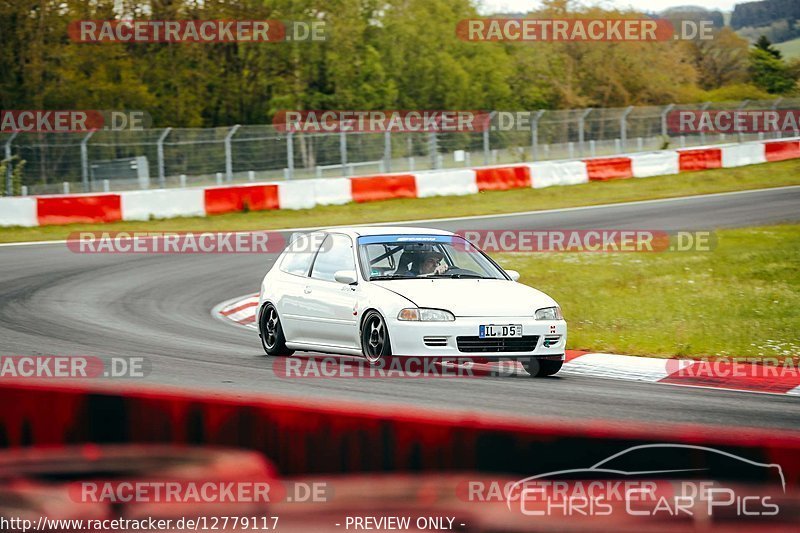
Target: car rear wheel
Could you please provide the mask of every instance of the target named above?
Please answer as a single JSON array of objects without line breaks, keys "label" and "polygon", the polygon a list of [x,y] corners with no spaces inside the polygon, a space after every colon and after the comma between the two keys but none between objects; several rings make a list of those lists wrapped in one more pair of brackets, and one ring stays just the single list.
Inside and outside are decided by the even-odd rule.
[{"label": "car rear wheel", "polygon": [[289,356],[293,354],[293,351],[286,348],[285,338],[277,311],[271,303],[266,303],[260,315],[259,326],[259,334],[261,338],[263,348],[268,356]]},{"label": "car rear wheel", "polygon": [[523,367],[530,377],[542,377],[551,376],[557,373],[562,367],[564,361],[551,359],[535,358],[531,358],[520,361]]},{"label": "car rear wheel", "polygon": [[381,314],[376,311],[369,311],[362,322],[361,335],[361,342],[362,352],[364,356],[371,365],[376,365],[388,362],[391,356],[391,350],[388,332],[385,322]]}]

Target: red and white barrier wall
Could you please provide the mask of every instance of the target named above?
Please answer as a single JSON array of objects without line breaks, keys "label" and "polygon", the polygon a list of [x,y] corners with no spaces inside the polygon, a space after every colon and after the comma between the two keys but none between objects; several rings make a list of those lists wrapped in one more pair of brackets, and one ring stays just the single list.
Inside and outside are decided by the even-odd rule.
[{"label": "red and white barrier wall", "polygon": [[570,185],[598,181],[648,177],[700,170],[741,166],[796,158],[800,158],[800,139],[780,140],[711,146],[565,161],[550,161],[465,169],[452,169],[345,178],[317,179],[185,189],[165,189],[104,194],[87,194],[0,198],[0,226],[34,226],[75,223],[94,223],[188,216],[201,216],[235,212],[280,209],[308,209],[318,205],[331,205],[392,199],[476,194],[481,191]]},{"label": "red and white barrier wall", "polygon": [[[84,383],[8,381],[0,389],[0,405],[13,405],[14,409],[0,409],[0,448],[16,448],[33,445],[51,447],[89,443],[132,443],[221,446],[255,450],[270,458],[282,475],[381,472],[458,472],[473,471],[524,475],[576,467],[576,456],[587,466],[634,446],[654,444],[683,444],[706,447],[746,457],[750,460],[780,467],[741,471],[754,483],[780,482],[791,488],[800,487],[800,438],[796,432],[768,429],[712,427],[687,424],[626,423],[621,421],[588,420],[581,424],[550,419],[513,417],[511,408],[508,415],[453,411],[439,413],[409,405],[372,406],[350,402],[229,393],[225,391],[193,392],[162,387],[105,386]],[[712,468],[713,456],[693,455],[693,468]]]}]

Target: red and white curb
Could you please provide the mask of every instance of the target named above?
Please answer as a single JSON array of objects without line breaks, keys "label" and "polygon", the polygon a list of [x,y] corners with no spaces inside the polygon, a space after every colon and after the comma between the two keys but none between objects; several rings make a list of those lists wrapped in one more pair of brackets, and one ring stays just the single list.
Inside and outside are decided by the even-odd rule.
[{"label": "red and white curb", "polygon": [[[695,361],[687,359],[668,359],[568,350],[565,364],[559,375],[580,375],[602,378],[734,391],[796,396],[800,397],[800,367],[766,367],[762,365],[716,361]],[[231,299],[219,304],[212,309],[212,316],[232,325],[258,331],[255,321],[258,302],[258,295],[248,295]]]},{"label": "red and white curb", "polygon": [[249,295],[231,299],[219,304],[212,309],[212,316],[225,322],[257,331],[257,326],[255,322],[256,315],[256,311],[258,304],[258,295]]}]

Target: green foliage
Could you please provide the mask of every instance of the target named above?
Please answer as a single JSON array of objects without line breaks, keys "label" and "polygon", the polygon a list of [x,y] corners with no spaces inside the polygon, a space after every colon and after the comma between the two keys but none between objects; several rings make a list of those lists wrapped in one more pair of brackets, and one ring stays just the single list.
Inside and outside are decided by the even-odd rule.
[{"label": "green foliage", "polygon": [[768,53],[777,59],[783,59],[780,51],[774,47],[770,41],[765,35],[761,35],[753,46],[757,49],[762,50]]},{"label": "green foliage", "polygon": [[712,102],[731,102],[747,100],[767,100],[775,97],[762,89],[750,83],[736,83],[709,90],[703,90],[695,88],[687,88],[680,98],[679,103],[691,103],[711,101]]},{"label": "green foliage", "polygon": [[[717,245],[710,251],[650,253],[558,253],[500,254],[496,258],[503,267],[519,271],[523,282],[537,287],[554,297],[561,305],[569,324],[569,348],[641,355],[662,355],[792,358],[796,365],[800,360],[800,345],[796,333],[800,327],[800,268],[796,260],[800,247],[800,225],[786,225],[715,231]],[[645,318],[641,309],[649,310]],[[593,298],[584,298],[589,291]]]},{"label": "green foliage", "polygon": [[[455,35],[458,21],[478,17],[476,0],[267,0],[154,2],[146,8],[136,0],[24,0],[0,3],[0,108],[140,109],[151,113],[154,126],[192,127],[266,123],[281,109],[522,109],[618,106],[661,103],[674,99],[684,85],[691,85],[697,75],[680,43],[532,43],[466,42]],[[67,27],[70,20],[100,20],[123,16],[129,19],[271,19],[325,22],[326,42],[188,44],[184,43],[116,43],[80,44],[69,41]],[[530,16],[585,17],[640,17],[633,12],[587,7],[572,2],[550,1]]]},{"label": "green foliage", "polygon": [[[4,191],[5,195],[17,196],[21,195],[22,189],[22,175],[26,162],[25,160],[21,160],[18,156],[13,156],[9,159],[0,160],[0,180],[2,180],[2,187],[0,190]],[[11,172],[10,191],[8,187],[7,174],[9,165],[11,165]]]},{"label": "green foliage", "polygon": [[[707,91],[750,82],[771,93],[786,92],[785,77],[778,66],[748,57],[747,42],[723,27],[712,41],[685,42],[466,42],[455,31],[460,20],[478,17],[478,0],[179,0],[144,4],[136,0],[23,0],[0,3],[0,109],[113,109],[146,110],[153,118],[153,127],[188,127],[267,123],[279,109],[545,109],[662,104],[683,100],[697,88]],[[192,19],[323,21],[325,25],[325,42],[237,43],[117,43],[79,44],[68,40],[68,21],[118,18],[159,20]],[[526,16],[560,18],[642,18],[640,13],[561,0],[548,0]]]},{"label": "green foliage", "polygon": [[787,94],[793,91],[796,87],[796,75],[785,62],[778,58],[769,51],[757,47],[750,51],[750,71],[754,84],[771,94]]},{"label": "green foliage", "polygon": [[740,37],[729,28],[724,28],[714,34],[714,39],[687,42],[686,46],[698,73],[698,86],[704,90],[711,90],[728,85],[746,82],[748,77],[748,42]]}]

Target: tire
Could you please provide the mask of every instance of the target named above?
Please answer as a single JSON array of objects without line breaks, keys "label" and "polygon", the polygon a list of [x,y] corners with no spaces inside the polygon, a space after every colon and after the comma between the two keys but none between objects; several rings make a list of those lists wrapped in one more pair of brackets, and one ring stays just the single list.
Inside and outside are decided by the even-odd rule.
[{"label": "tire", "polygon": [[563,361],[557,360],[545,359],[531,358],[529,359],[521,360],[523,367],[530,377],[542,377],[551,376],[559,372],[563,365]]},{"label": "tire", "polygon": [[362,322],[361,335],[361,343],[362,353],[370,365],[376,365],[386,364],[390,361],[391,355],[391,349],[388,331],[385,321],[379,312],[372,310],[367,313]]},{"label": "tire", "polygon": [[266,303],[262,309],[259,319],[259,335],[261,339],[262,346],[267,355],[272,357],[281,356],[291,356],[294,352],[286,348],[284,332],[276,309],[271,303]]}]

